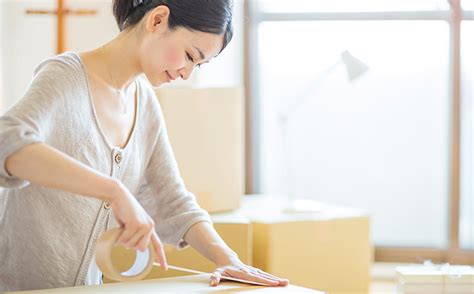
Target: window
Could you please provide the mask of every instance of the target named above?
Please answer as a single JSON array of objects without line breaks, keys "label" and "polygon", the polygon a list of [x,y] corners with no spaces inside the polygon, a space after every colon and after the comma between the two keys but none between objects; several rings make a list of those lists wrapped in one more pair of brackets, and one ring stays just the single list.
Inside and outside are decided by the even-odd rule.
[{"label": "window", "polygon": [[259,5],[262,12],[278,12],[282,13],[301,12],[345,12],[390,11],[419,11],[442,10],[448,10],[449,6],[447,2],[443,0],[399,0],[395,1],[391,0],[360,0],[356,1],[350,0],[338,0],[334,1],[320,0],[293,0],[290,5],[289,2],[284,0],[259,0]]},{"label": "window", "polygon": [[[452,17],[457,8],[455,0],[452,8],[446,0],[392,1],[292,1],[261,0],[248,4],[251,20],[248,27],[247,48],[249,55],[247,72],[250,76],[251,120],[255,129],[250,146],[253,184],[250,192],[280,195],[290,194],[303,198],[311,198],[325,202],[362,208],[371,213],[374,243],[386,257],[399,249],[406,260],[417,261],[424,259],[451,261],[448,251],[474,248],[474,204],[472,184],[472,140],[467,127],[472,131],[472,74],[468,76],[466,70],[472,72],[473,29],[469,24],[474,16],[465,10],[460,17]],[[370,70],[355,81],[348,81],[343,64],[336,65],[345,49],[368,65]],[[455,49],[459,44],[451,34],[463,19],[461,42],[463,53],[461,57],[463,69],[461,86],[455,82],[453,76]],[[454,134],[462,117],[461,179],[451,172],[455,162],[453,149],[460,140]],[[286,132],[282,132],[281,115],[299,101],[305,101],[288,117]],[[462,115],[457,114],[452,102],[462,99]],[[453,199],[459,199],[461,204],[457,211],[450,209]],[[453,87],[462,87],[462,97],[455,97]],[[450,222],[453,215],[459,223],[459,229],[454,229]],[[461,196],[452,191],[453,185],[461,185]],[[473,1],[464,1],[462,5],[466,9]],[[472,252],[467,252],[470,260],[474,260]]]},{"label": "window", "polygon": [[462,0],[461,6],[462,4],[462,9],[468,11],[474,11],[474,1],[472,0]]},{"label": "window", "polygon": [[[259,45],[261,96],[262,101],[261,186],[263,193],[274,194],[284,191],[289,191],[299,197],[310,198],[325,202],[364,208],[373,215],[373,234],[375,243],[381,245],[427,246],[442,247],[447,243],[447,216],[446,211],[449,180],[449,131],[448,50],[449,43],[448,26],[442,21],[425,23],[393,22],[336,21],[332,22],[265,22],[260,25],[259,33],[262,37]],[[348,81],[342,65],[326,75],[323,71],[339,58],[338,53],[348,50],[369,65],[371,71],[352,83]],[[288,118],[288,137],[283,139],[278,123],[278,114],[306,94],[309,99]],[[285,170],[281,168],[286,155],[291,159],[292,178],[287,182]],[[284,145],[282,140],[289,140],[291,146],[289,154],[277,147]],[[310,84],[316,84],[312,93],[304,92]],[[418,226],[411,224],[414,219],[418,220]],[[431,203],[425,209],[423,203]],[[309,37],[302,41],[301,35]]]},{"label": "window", "polygon": [[472,131],[474,131],[473,124],[474,104],[473,106],[474,90],[474,40],[472,36],[474,36],[474,21],[464,21],[461,26],[462,38],[462,48],[461,57],[463,61],[462,66],[462,89],[461,87],[462,103],[463,130],[462,137],[462,162],[461,166],[462,170],[461,189],[460,221],[459,225],[460,231],[460,242],[461,248],[474,250],[474,189],[473,173],[474,161],[473,152],[474,148]]}]

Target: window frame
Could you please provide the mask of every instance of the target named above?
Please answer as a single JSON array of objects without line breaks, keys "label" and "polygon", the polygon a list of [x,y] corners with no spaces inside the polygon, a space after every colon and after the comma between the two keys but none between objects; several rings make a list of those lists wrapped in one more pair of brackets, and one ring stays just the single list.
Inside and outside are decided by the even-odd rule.
[{"label": "window frame", "polygon": [[397,262],[421,262],[428,259],[437,262],[461,263],[474,265],[474,250],[465,250],[460,247],[459,225],[460,215],[460,189],[461,179],[460,175],[461,147],[461,22],[466,20],[474,21],[474,11],[462,11],[460,0],[449,0],[449,10],[431,11],[401,11],[379,12],[353,12],[295,13],[261,12],[258,7],[258,0],[243,0],[245,17],[244,28],[244,77],[246,101],[246,194],[255,194],[260,192],[260,176],[261,168],[259,163],[260,141],[260,111],[261,107],[258,95],[259,91],[258,44],[258,26],[261,22],[270,21],[335,21],[360,20],[364,21],[383,20],[408,20],[412,21],[427,20],[439,20],[448,22],[450,30],[450,46],[449,53],[451,109],[450,168],[450,185],[448,215],[448,245],[445,249],[417,247],[375,247],[374,261]]}]

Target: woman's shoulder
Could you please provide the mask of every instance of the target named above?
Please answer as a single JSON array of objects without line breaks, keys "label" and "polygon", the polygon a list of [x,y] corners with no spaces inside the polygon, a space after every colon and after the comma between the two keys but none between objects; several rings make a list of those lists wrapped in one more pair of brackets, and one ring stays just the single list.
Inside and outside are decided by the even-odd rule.
[{"label": "woman's shoulder", "polygon": [[78,54],[72,51],[69,51],[53,56],[42,60],[34,69],[34,76],[36,76],[40,73],[44,75],[50,75],[56,78],[61,79],[69,79],[72,77],[77,76],[81,69],[81,63]]}]

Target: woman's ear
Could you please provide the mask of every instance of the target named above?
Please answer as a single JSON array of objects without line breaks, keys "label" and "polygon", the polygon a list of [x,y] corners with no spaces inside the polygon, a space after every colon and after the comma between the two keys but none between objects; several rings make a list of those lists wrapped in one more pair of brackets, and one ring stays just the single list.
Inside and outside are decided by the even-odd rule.
[{"label": "woman's ear", "polygon": [[166,31],[168,28],[168,23],[170,12],[169,8],[167,6],[163,5],[159,5],[150,12],[146,20],[145,26],[147,31],[153,32],[159,30]]}]

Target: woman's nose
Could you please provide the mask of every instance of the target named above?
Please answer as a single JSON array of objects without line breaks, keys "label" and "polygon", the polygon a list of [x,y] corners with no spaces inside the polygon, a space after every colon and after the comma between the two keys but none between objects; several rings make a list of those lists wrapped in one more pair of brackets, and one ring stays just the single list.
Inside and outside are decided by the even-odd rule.
[{"label": "woman's nose", "polygon": [[193,69],[188,67],[184,67],[179,70],[178,71],[179,76],[180,74],[181,79],[186,80],[188,80],[193,70]]}]

